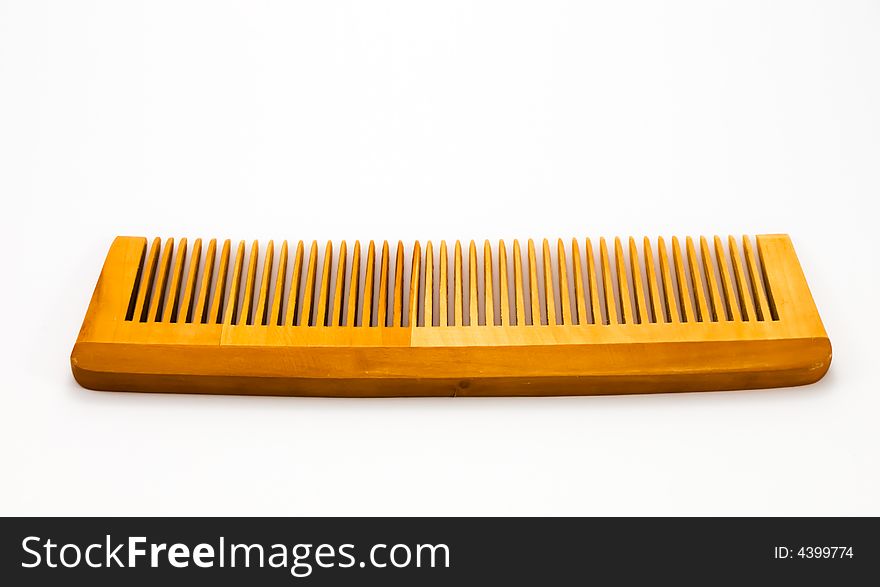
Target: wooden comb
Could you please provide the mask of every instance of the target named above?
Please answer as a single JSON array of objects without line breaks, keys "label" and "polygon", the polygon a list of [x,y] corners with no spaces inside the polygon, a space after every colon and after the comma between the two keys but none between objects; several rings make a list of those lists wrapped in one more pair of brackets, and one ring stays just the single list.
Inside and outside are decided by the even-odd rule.
[{"label": "wooden comb", "polygon": [[505,246],[454,243],[451,262],[447,243],[415,245],[409,251],[399,242],[393,255],[387,242],[362,248],[356,241],[350,254],[345,240],[335,252],[330,241],[322,253],[314,241],[306,254],[303,243],[265,246],[211,242],[172,240],[118,237],[111,246],[71,357],[73,375],[82,386],[99,390],[339,396],[568,395],[740,389],[800,385],[818,381],[829,368],[832,350],[789,237],[785,235],[763,235],[741,241],[706,238],[650,242],[592,240],[550,243]]}]

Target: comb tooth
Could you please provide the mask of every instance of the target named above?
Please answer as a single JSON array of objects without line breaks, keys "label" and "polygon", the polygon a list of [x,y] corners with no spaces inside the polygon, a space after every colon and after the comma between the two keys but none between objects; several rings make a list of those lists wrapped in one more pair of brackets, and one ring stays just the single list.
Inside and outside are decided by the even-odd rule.
[{"label": "comb tooth", "polygon": [[586,309],[586,293],[584,288],[583,275],[579,246],[576,238],[573,238],[571,243],[572,257],[573,277],[575,288],[576,321],[578,325],[588,324],[588,317]]},{"label": "comb tooth", "polygon": [[392,325],[398,327],[402,325],[403,306],[403,281],[404,249],[402,241],[398,241],[395,266],[394,287],[393,310]]},{"label": "comb tooth", "polygon": [[454,263],[453,286],[454,295],[452,311],[453,317],[453,325],[460,326],[464,324],[463,300],[462,263],[462,252],[460,243],[457,239],[454,249]]},{"label": "comb tooth", "polygon": [[375,243],[371,240],[368,245],[367,258],[365,270],[365,283],[364,287],[362,309],[361,326],[370,327],[373,321],[372,308],[373,298],[375,267]]},{"label": "comb tooth", "polygon": [[179,243],[178,250],[173,270],[171,272],[171,280],[168,293],[170,298],[159,310],[162,315],[156,319],[162,322],[170,322],[177,313],[177,305],[180,299],[180,289],[187,248],[187,238],[182,238]]},{"label": "comb tooth", "polygon": [[691,299],[689,293],[686,275],[685,274],[680,245],[678,238],[673,235],[672,240],[673,260],[676,277],[682,321],[685,322],[692,322],[693,318],[691,306]]},{"label": "comb tooth", "polygon": [[418,239],[414,244],[413,249],[410,284],[409,301],[409,312],[407,326],[414,327],[418,326],[419,292],[421,249]]},{"label": "comb tooth", "polygon": [[508,285],[507,258],[506,247],[504,241],[500,239],[498,252],[499,286],[499,298],[501,325],[508,326],[511,324],[510,313],[510,303]]},{"label": "comb tooth", "polygon": [[751,292],[749,292],[742,266],[742,261],[739,255],[739,247],[732,235],[728,235],[727,240],[727,248],[730,255],[730,262],[733,267],[733,276],[736,283],[736,288],[740,311],[743,320],[749,320],[749,316],[755,316],[755,307]]},{"label": "comb tooth", "polygon": [[732,320],[741,321],[741,316],[736,301],[736,294],[733,293],[733,284],[730,277],[730,271],[727,265],[727,257],[724,253],[724,244],[719,236],[715,235],[713,242],[715,249],[715,259],[718,263],[718,273],[721,277],[721,289],[725,312],[725,316],[728,322]]},{"label": "comb tooth", "polygon": [[305,286],[303,294],[303,305],[300,320],[301,325],[306,326],[313,326],[312,315],[312,310],[315,288],[317,265],[318,247],[317,242],[313,240],[310,248],[309,259],[306,275]]},{"label": "comb tooth", "polygon": [[468,273],[469,305],[469,320],[468,325],[475,326],[479,324],[478,287],[477,262],[476,247],[475,243],[472,239],[469,244],[469,269]]},{"label": "comb tooth", "polygon": [[228,272],[231,247],[231,241],[226,239],[222,248],[220,261],[215,286],[215,290],[211,306],[210,315],[208,322],[214,324],[221,323],[224,317],[225,299],[225,290]]},{"label": "comb tooth", "polygon": [[758,320],[771,320],[771,315],[761,280],[758,272],[757,261],[749,237],[745,235],[743,237],[743,245],[746,261],[751,289],[756,305],[756,313]]},{"label": "comb tooth", "polygon": [[726,319],[726,310],[721,299],[712,261],[711,253],[706,236],[700,236],[700,245],[703,268],[708,286],[709,294],[709,304],[712,321],[718,321],[722,313]]},{"label": "comb tooth", "polygon": [[603,316],[600,303],[597,268],[595,264],[595,259],[591,240],[587,237],[585,245],[586,268],[588,277],[590,296],[590,310],[593,324],[610,324],[610,309],[606,307],[606,312]]},{"label": "comb tooth", "polygon": [[538,283],[536,251],[533,240],[529,238],[527,246],[529,277],[529,287],[531,314],[531,325],[542,325],[543,321],[541,313],[539,287]]},{"label": "comb tooth", "polygon": [[565,247],[562,239],[558,239],[557,246],[557,260],[559,283],[562,324],[569,325],[573,324],[571,312],[571,302],[569,293],[568,282],[567,259],[565,251]]},{"label": "comb tooth", "polygon": [[380,326],[388,326],[388,241],[382,242],[382,255],[381,266],[379,270],[379,307],[377,324]]},{"label": "comb tooth", "polygon": [[631,298],[628,285],[627,273],[624,255],[621,241],[619,237],[615,237],[615,241],[614,245],[615,251],[615,261],[618,285],[619,307],[621,322],[625,324],[633,321],[631,315],[632,311]]},{"label": "comb tooth", "polygon": [[161,316],[162,308],[165,302],[165,293],[174,247],[174,239],[169,237],[166,241],[156,277],[156,286],[150,304],[148,315],[148,321],[161,321]]},{"label": "comb tooth", "polygon": [[243,240],[239,242],[232,272],[232,281],[230,291],[229,299],[226,306],[226,312],[224,318],[224,324],[237,324],[236,316],[238,312],[238,302],[240,285],[241,281],[245,250],[245,243]]},{"label": "comb tooth", "polygon": [[387,241],[384,241],[381,253],[380,279],[379,288],[378,319],[376,323],[380,326],[387,326],[387,302],[389,282],[389,246]]},{"label": "comb tooth", "polygon": [[207,305],[210,287],[213,282],[213,272],[216,254],[216,239],[210,239],[205,257],[205,266],[202,277],[198,298],[192,318],[192,322],[201,323],[206,323],[209,309]]},{"label": "comb tooth", "polygon": [[332,260],[333,256],[332,247],[332,242],[328,241],[325,246],[325,250],[317,306],[317,311],[315,319],[315,325],[320,326],[326,326],[328,317],[329,286],[332,269]]},{"label": "comb tooth", "polygon": [[359,240],[355,240],[352,256],[352,262],[350,274],[349,290],[346,321],[346,326],[355,326],[357,317],[357,309],[359,302],[360,291],[359,287],[360,275],[360,263],[361,249]]},{"label": "comb tooth", "polygon": [[516,325],[527,325],[525,313],[524,298],[524,278],[522,264],[521,250],[518,240],[515,239],[513,244],[514,262],[514,278],[515,300],[515,308],[516,312],[515,321]]},{"label": "comb tooth", "polygon": [[[296,325],[296,313],[298,309],[302,267],[304,254],[304,243],[300,240],[297,245],[292,269],[290,289],[289,291],[287,308],[284,323],[286,325]],[[302,314],[300,317],[300,325],[302,325]]]},{"label": "comb tooth", "polygon": [[433,257],[433,246],[430,240],[426,242],[425,257],[425,275],[424,298],[424,326],[429,327],[433,326]]},{"label": "comb tooth", "polygon": [[775,321],[779,320],[777,303],[770,285],[769,276],[766,270],[765,259],[764,260],[766,248],[761,246],[762,241],[760,237],[756,237],[756,249],[758,257],[758,261],[761,268],[761,290],[765,297],[767,304],[769,314],[767,320],[771,320]]},{"label": "comb tooth", "polygon": [[259,248],[258,241],[254,240],[251,247],[246,278],[244,296],[242,302],[242,308],[237,319],[236,323],[242,323],[249,325],[253,323],[252,315],[253,313],[255,282],[256,282],[256,270],[259,257]]},{"label": "comb tooth", "polygon": [[724,302],[726,309],[726,318],[729,322],[730,320],[741,321],[741,316],[740,311],[736,301],[726,256],[721,238],[717,234],[714,238],[714,247],[720,275]]},{"label": "comb tooth", "polygon": [[651,321],[647,311],[647,307],[643,285],[641,278],[641,269],[638,252],[634,238],[630,236],[629,241],[630,269],[632,275],[635,304],[635,322],[638,324]]},{"label": "comb tooth", "polygon": [[674,297],[673,286],[668,257],[666,244],[663,237],[658,237],[658,250],[663,292],[663,298],[665,305],[665,320],[668,324],[673,321],[673,313],[675,314],[677,322],[683,322],[681,312],[675,302]]},{"label": "comb tooth", "polygon": [[202,240],[198,237],[194,242],[193,250],[190,263],[188,275],[183,287],[183,294],[181,299],[179,308],[174,313],[171,318],[173,322],[190,322],[191,318],[194,290],[200,264]]},{"label": "comb tooth", "polygon": [[161,244],[161,240],[157,237],[153,241],[147,258],[144,267],[144,277],[141,279],[134,313],[133,314],[133,320],[142,322],[146,321],[147,312],[149,307],[152,288],[158,261],[158,257]]},{"label": "comb tooth", "polygon": [[342,240],[340,246],[337,263],[337,269],[333,300],[330,309],[330,316],[329,325],[334,326],[342,325],[343,313],[343,298],[346,274],[347,256],[347,242]]},{"label": "comb tooth", "polygon": [[441,241],[440,250],[440,254],[439,291],[438,295],[439,309],[439,325],[444,326],[449,325],[448,306],[449,291],[448,290],[448,253],[447,246],[445,241]]},{"label": "comb tooth", "polygon": [[650,308],[651,316],[651,321],[655,323],[662,320],[658,317],[662,311],[663,303],[659,291],[657,277],[650,240],[647,236],[643,238],[643,254],[646,271],[646,276],[648,291],[648,304]]},{"label": "comb tooth", "polygon": [[555,302],[555,294],[553,280],[551,254],[548,239],[544,238],[542,242],[542,251],[544,286],[544,292],[546,312],[547,325],[557,325],[557,320]]},{"label": "comb tooth", "polygon": [[266,325],[269,311],[268,303],[269,289],[274,258],[274,242],[270,239],[267,246],[259,292],[258,299],[253,318],[251,322],[260,325]]},{"label": "comb tooth", "polygon": [[606,240],[603,236],[600,240],[600,259],[602,274],[602,281],[605,300],[606,324],[611,324],[613,314],[615,315],[616,323],[621,323],[622,319],[619,308],[616,307],[613,290],[611,270]]},{"label": "comb tooth", "polygon": [[484,290],[484,297],[485,325],[495,325],[494,295],[493,280],[493,264],[491,244],[486,240],[483,248]]},{"label": "comb tooth", "polygon": [[694,246],[693,240],[689,235],[686,239],[686,249],[692,289],[697,306],[696,320],[699,322],[710,320],[703,287],[703,281]]},{"label": "comb tooth", "polygon": [[288,242],[284,240],[280,249],[279,260],[276,276],[275,285],[270,313],[264,324],[279,325],[284,324],[282,300],[285,291],[287,270],[288,254]]}]

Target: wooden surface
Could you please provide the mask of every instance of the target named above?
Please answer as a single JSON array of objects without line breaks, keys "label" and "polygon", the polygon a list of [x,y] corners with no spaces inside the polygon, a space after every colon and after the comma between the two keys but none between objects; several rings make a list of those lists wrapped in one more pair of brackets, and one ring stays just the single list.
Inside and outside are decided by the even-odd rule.
[{"label": "wooden surface", "polygon": [[357,396],[597,394],[736,389],[798,385],[816,381],[828,370],[832,350],[788,236],[764,235],[754,239],[688,238],[664,240],[607,239],[514,243],[434,243],[353,245],[311,244],[266,243],[191,242],[119,236],[110,249],[71,358],[74,377],[87,388],[110,390],[259,394]]}]

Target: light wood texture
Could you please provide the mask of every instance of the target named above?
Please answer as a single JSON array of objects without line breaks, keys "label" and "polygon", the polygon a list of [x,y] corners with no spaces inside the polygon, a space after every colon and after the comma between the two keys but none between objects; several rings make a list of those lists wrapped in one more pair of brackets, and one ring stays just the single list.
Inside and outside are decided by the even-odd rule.
[{"label": "light wood texture", "polygon": [[307,260],[300,240],[290,262],[287,241],[282,243],[275,267],[275,242],[238,244],[233,257],[230,241],[209,240],[202,260],[202,241],[168,240],[118,237],[111,246],[70,360],[75,378],[85,387],[108,390],[346,396],[591,394],[733,389],[797,385],[818,381],[831,363],[831,347],[789,238],[783,234],[741,239],[699,238],[671,239],[671,254],[664,239],[642,241],[641,256],[635,239],[599,240],[599,263],[595,261],[592,241],[571,240],[569,251],[560,239],[553,250],[549,240],[542,240],[540,266],[534,241],[528,240],[525,268],[519,240],[513,240],[511,285],[506,245],[484,242],[481,256],[472,240],[464,256],[460,240],[455,242],[451,285],[446,242],[439,243],[439,263],[435,264],[433,243],[397,244],[392,268],[388,242],[383,243],[378,264],[372,240],[362,260],[360,243],[355,241],[351,258],[344,240],[336,253],[329,241],[321,258],[317,243],[312,241]]}]

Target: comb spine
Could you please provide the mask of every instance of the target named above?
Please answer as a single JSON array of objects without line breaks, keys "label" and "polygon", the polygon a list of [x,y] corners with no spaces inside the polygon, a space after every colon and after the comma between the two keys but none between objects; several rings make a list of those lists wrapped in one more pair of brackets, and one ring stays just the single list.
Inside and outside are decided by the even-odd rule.
[{"label": "comb spine", "polygon": [[418,326],[419,294],[421,247],[419,241],[416,240],[413,247],[413,252],[411,266],[410,288],[409,295],[409,314],[407,326],[412,327]]},{"label": "comb spine", "polygon": [[224,317],[224,313],[226,302],[226,283],[229,270],[229,263],[231,252],[231,241],[226,239],[222,248],[215,289],[210,312],[209,323],[216,324],[222,323]]},{"label": "comb spine", "polygon": [[227,302],[226,310],[223,323],[228,325],[237,324],[236,316],[238,313],[238,302],[243,263],[245,251],[245,243],[242,239],[238,245],[232,273],[232,280],[229,298]]},{"label": "comb spine", "polygon": [[209,309],[208,305],[209,291],[213,282],[213,275],[216,253],[216,239],[210,239],[205,257],[205,267],[203,273],[197,302],[192,316],[190,321],[199,323],[203,323],[207,322]]},{"label": "comb spine", "polygon": [[485,319],[484,324],[488,326],[495,325],[495,320],[493,272],[493,268],[492,249],[489,241],[485,239],[483,250],[483,262],[484,302],[484,307]]},{"label": "comb spine", "polygon": [[287,240],[283,240],[279,255],[279,260],[276,275],[274,292],[272,298],[272,304],[269,317],[265,323],[277,325],[281,325],[285,324],[284,319],[282,302],[286,287],[287,269],[289,249]]},{"label": "comb spine", "polygon": [[361,246],[359,240],[356,240],[353,248],[351,269],[350,274],[346,321],[344,322],[348,326],[355,326],[357,319],[357,310],[360,300],[360,268]]},{"label": "comb spine", "polygon": [[263,273],[261,279],[257,304],[255,308],[254,316],[251,322],[260,325],[264,325],[267,323],[269,311],[268,303],[269,289],[274,259],[274,242],[269,240],[266,251],[263,268]]},{"label": "comb spine", "polygon": [[183,293],[179,307],[172,317],[172,322],[182,322],[186,323],[191,321],[192,307],[194,300],[194,291],[200,264],[201,256],[202,242],[201,238],[197,238],[194,242],[188,274],[183,287]]},{"label": "comb spine", "polygon": [[180,290],[183,271],[186,258],[187,246],[187,239],[183,237],[180,241],[174,267],[171,273],[171,280],[168,293],[170,297],[160,309],[161,316],[158,321],[165,322],[169,322],[176,318],[177,312],[177,305],[180,300]]},{"label": "comb spine", "polygon": [[501,325],[508,326],[511,324],[510,311],[510,303],[508,285],[507,259],[506,246],[503,240],[499,240],[498,266],[499,274],[499,300]]}]

